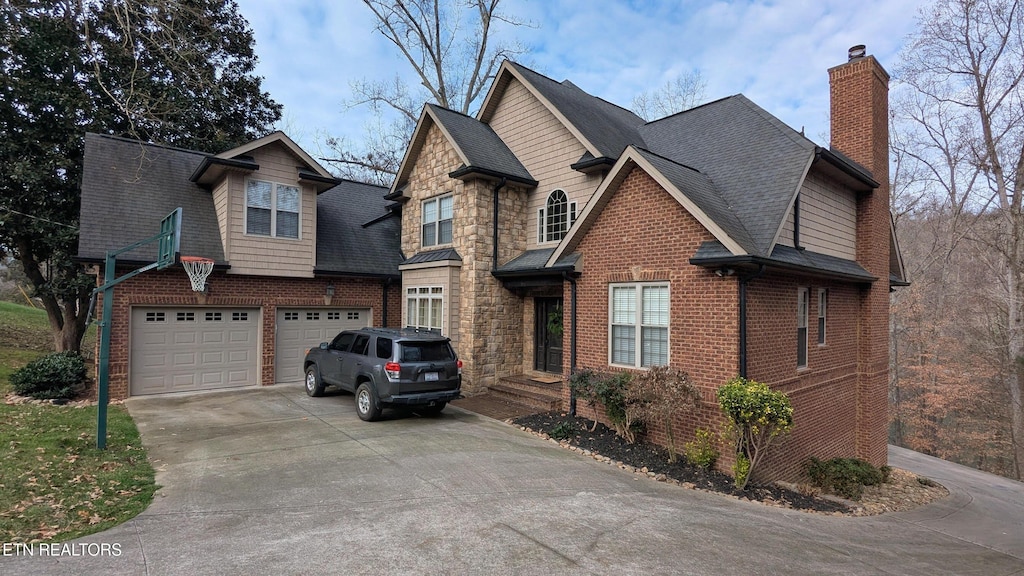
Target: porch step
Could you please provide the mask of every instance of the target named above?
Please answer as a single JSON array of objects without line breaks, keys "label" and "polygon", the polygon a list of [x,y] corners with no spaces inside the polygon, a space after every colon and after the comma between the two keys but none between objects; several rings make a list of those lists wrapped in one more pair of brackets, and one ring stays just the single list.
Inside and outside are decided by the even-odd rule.
[{"label": "porch step", "polygon": [[499,383],[488,387],[488,391],[495,397],[541,409],[547,411],[561,409],[562,402],[561,397],[562,383],[543,383],[534,381],[528,376],[514,376],[500,379]]}]

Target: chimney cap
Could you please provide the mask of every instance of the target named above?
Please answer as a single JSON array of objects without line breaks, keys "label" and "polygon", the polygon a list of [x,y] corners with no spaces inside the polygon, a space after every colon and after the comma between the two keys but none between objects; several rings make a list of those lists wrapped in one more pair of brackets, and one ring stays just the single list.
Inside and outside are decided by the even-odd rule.
[{"label": "chimney cap", "polygon": [[850,62],[857,59],[862,58],[866,55],[866,45],[860,44],[850,47],[848,51],[848,56]]}]

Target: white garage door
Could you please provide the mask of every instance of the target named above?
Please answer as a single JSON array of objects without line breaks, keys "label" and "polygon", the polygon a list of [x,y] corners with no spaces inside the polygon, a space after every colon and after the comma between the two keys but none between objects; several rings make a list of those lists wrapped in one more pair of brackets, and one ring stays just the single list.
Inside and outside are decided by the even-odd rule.
[{"label": "white garage door", "polygon": [[285,309],[279,308],[277,312],[276,327],[275,379],[277,383],[295,383],[303,381],[302,363],[307,349],[318,346],[321,342],[330,341],[342,330],[371,326],[371,314],[369,309]]},{"label": "white garage door", "polygon": [[258,384],[258,359],[259,309],[164,308],[136,307],[131,311],[130,395],[140,395],[246,386]]}]

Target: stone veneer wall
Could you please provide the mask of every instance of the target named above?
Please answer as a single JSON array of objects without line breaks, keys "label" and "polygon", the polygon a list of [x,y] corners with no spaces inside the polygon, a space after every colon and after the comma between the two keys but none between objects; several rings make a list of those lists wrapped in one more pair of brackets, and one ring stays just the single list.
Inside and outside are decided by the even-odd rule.
[{"label": "stone veneer wall", "polygon": [[[522,372],[523,332],[520,322],[523,314],[522,299],[502,287],[501,283],[491,275],[493,238],[493,191],[498,182],[479,179],[464,182],[450,178],[448,174],[463,165],[455,150],[435,125],[428,129],[423,148],[410,173],[406,194],[410,199],[403,208],[402,249],[406,255],[451,246],[463,259],[459,275],[459,293],[457,299],[445,294],[446,306],[456,306],[459,339],[458,352],[463,361],[464,390],[470,394],[482,391],[501,377]],[[503,263],[520,254],[526,247],[526,226],[525,221],[527,192],[510,184],[499,191],[499,262]],[[420,237],[422,200],[453,192],[453,241],[450,245],[422,247]]]}]

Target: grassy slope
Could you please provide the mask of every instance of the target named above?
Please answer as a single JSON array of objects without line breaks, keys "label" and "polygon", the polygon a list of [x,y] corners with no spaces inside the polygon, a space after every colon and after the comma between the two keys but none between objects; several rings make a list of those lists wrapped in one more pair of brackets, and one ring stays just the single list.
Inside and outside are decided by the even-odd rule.
[{"label": "grassy slope", "polygon": [[[0,404],[0,446],[4,449],[0,462],[0,542],[63,541],[103,530],[133,517],[148,505],[156,488],[153,470],[147,459],[134,422],[122,406],[111,406],[108,416],[108,439],[106,452],[95,450],[96,408]],[[0,397],[10,391],[9,378],[13,371],[54,348],[45,311],[0,301]],[[95,329],[90,329],[81,348],[90,357],[95,341]]]}]

